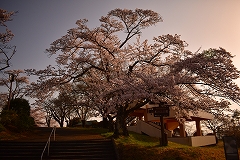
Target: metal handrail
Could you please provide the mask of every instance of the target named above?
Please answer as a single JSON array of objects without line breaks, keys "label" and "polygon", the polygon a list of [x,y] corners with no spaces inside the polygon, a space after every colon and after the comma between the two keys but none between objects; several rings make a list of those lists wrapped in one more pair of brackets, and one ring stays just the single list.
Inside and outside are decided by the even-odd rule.
[{"label": "metal handrail", "polygon": [[42,160],[43,155],[47,147],[48,147],[48,157],[49,155],[49,150],[50,146],[51,136],[53,133],[54,140],[55,142],[55,137],[56,127],[54,126],[47,141],[45,146],[41,155],[41,160]]}]

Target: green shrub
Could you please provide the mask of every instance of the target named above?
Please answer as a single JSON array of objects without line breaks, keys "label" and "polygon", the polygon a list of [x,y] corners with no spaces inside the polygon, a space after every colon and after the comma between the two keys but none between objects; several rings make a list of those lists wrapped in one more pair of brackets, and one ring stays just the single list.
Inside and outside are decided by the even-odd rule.
[{"label": "green shrub", "polygon": [[1,119],[0,122],[4,127],[13,132],[18,132],[25,131],[31,129],[34,125],[35,123],[33,118],[24,114],[17,114],[16,111],[12,110],[4,110],[1,112],[0,119]]},{"label": "green shrub", "polygon": [[233,126],[229,128],[230,129],[226,131],[225,135],[228,136],[234,136],[235,137],[237,142],[237,146],[240,147],[240,127],[238,126]]},{"label": "green shrub", "polygon": [[28,101],[24,99],[20,98],[16,98],[16,99],[11,100],[10,105],[10,110],[14,110],[18,115],[21,115],[30,116],[30,106]]},{"label": "green shrub", "polygon": [[0,121],[2,125],[6,127],[7,126],[11,125],[15,125],[17,124],[18,116],[16,112],[12,110],[4,110],[1,112],[0,119],[1,117],[1,121]]},{"label": "green shrub", "polygon": [[20,115],[17,121],[16,127],[17,126],[20,132],[21,131],[25,131],[33,128],[33,127],[35,123],[33,118],[28,116],[24,116]]},{"label": "green shrub", "polygon": [[67,127],[74,127],[78,124],[80,124],[78,123],[82,120],[78,117],[74,117],[74,118],[70,120],[68,125],[70,125]]}]

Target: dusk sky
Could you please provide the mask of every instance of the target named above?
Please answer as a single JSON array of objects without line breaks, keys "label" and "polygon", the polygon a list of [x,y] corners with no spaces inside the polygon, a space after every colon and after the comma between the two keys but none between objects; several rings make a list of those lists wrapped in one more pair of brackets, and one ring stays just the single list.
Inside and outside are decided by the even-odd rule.
[{"label": "dusk sky", "polygon": [[[7,23],[9,29],[16,35],[10,44],[17,46],[17,51],[11,62],[13,66],[9,69],[28,69],[32,68],[39,69],[43,69],[50,64],[54,64],[54,58],[50,58],[44,53],[45,49],[49,48],[50,44],[55,40],[66,34],[68,29],[76,27],[75,21],[85,18],[89,20],[89,26],[96,27],[100,24],[98,20],[101,16],[105,16],[110,10],[117,8],[125,9],[133,9],[137,8],[144,9],[150,9],[160,14],[164,21],[152,27],[143,32],[142,36],[146,39],[150,40],[155,36],[166,34],[180,34],[182,39],[186,41],[189,45],[188,50],[195,52],[200,48],[202,50],[221,47],[235,55],[234,61],[234,65],[240,70],[240,10],[240,0],[153,0],[69,0],[0,0],[0,8],[10,11],[18,11],[12,22]],[[238,81],[240,85],[240,80]]]}]

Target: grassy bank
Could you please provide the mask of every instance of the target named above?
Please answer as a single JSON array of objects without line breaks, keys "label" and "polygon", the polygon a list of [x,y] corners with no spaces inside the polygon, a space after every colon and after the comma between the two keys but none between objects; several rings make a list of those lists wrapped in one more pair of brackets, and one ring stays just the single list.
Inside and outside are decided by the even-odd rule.
[{"label": "grassy bank", "polygon": [[159,144],[159,140],[148,136],[134,133],[131,132],[129,137],[119,137],[121,138],[115,140],[121,160],[136,160],[134,159],[141,160],[194,160],[225,160],[224,150],[223,147],[223,143],[220,141],[218,145],[214,146],[200,147],[192,147],[178,144],[171,142],[168,143],[168,146],[164,147],[160,147]]},{"label": "grassy bank", "polygon": [[[80,128],[82,127],[76,128],[65,127],[63,128],[57,128],[56,131],[56,139],[59,140],[79,140],[91,138],[99,138],[103,137],[101,135],[102,133],[106,133],[108,130],[109,129],[93,128]],[[18,140],[33,141],[31,140],[40,141],[47,141],[48,138],[52,130],[52,128],[42,127],[36,127],[32,129],[24,132],[12,132],[6,129],[2,131],[0,131],[0,141],[7,140]]]}]

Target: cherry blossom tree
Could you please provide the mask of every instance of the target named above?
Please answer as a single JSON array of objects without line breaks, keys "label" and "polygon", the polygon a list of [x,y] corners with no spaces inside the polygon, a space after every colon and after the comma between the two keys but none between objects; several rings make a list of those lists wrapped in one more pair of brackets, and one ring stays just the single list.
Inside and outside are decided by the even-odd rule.
[{"label": "cherry blossom tree", "polygon": [[[69,34],[63,37],[65,40],[69,39],[71,44],[74,46],[77,44],[76,48],[72,48],[68,45],[60,46],[60,48],[64,47],[66,50],[57,59],[58,66],[57,70],[53,71],[54,68],[50,66],[45,70],[39,71],[32,70],[31,72],[40,76],[40,81],[46,84],[37,83],[41,85],[33,84],[39,87],[47,87],[42,90],[48,90],[53,88],[61,84],[76,80],[91,70],[91,72],[98,72],[105,81],[110,82],[111,75],[109,74],[113,68],[111,62],[112,60],[116,61],[121,59],[117,52],[121,53],[120,49],[133,37],[140,34],[141,30],[154,24],[162,20],[158,13],[148,10],[143,10],[137,9],[134,11],[117,9],[110,12],[106,17],[101,17],[100,21],[103,22],[101,26],[93,29],[89,29],[86,25],[87,20],[81,20],[77,21],[78,28],[73,29],[69,30]],[[122,31],[122,32],[127,31],[127,38],[121,41],[115,34]],[[48,78],[47,72],[51,73],[55,72],[57,74],[54,77],[55,81],[54,84],[51,78]],[[50,54],[55,54],[58,49],[53,49],[56,47],[52,47],[47,50]],[[124,22],[119,22],[113,18],[116,17],[122,20]],[[71,61],[66,59],[67,55],[65,54],[70,54]],[[53,43],[53,45],[61,41],[60,39]],[[73,68],[70,69],[68,65],[68,61]],[[85,47],[79,47],[82,43]],[[78,53],[80,53],[78,57],[76,57]],[[74,41],[70,40],[70,39],[75,39]],[[75,61],[77,58],[79,62]],[[47,91],[48,95],[50,93]],[[66,75],[65,77],[62,75]]]},{"label": "cherry blossom tree", "polygon": [[233,56],[223,48],[192,52],[186,49],[188,44],[181,39],[180,35],[164,35],[153,37],[153,43],[149,44],[148,40],[141,40],[141,34],[144,29],[154,25],[162,20],[161,16],[154,11],[138,9],[133,10],[123,9],[115,9],[100,18],[101,26],[91,29],[87,25],[86,19],[76,21],[77,27],[68,30],[67,34],[58,39],[51,44],[50,48],[45,51],[51,55],[57,55],[56,62],[57,66],[48,66],[46,69],[37,71],[33,69],[27,70],[27,73],[40,76],[38,82],[31,84],[34,90],[41,90],[41,92],[32,92],[33,96],[43,98],[47,96],[52,95],[62,86],[70,83],[77,84],[84,84],[88,87],[85,91],[92,102],[92,106],[98,106],[100,112],[104,117],[111,113],[116,115],[115,135],[123,134],[128,135],[125,122],[129,113],[149,102],[160,103],[166,103],[173,106],[176,112],[176,118],[180,121],[184,121],[184,117],[188,116],[189,111],[194,112],[201,110],[205,110],[210,112],[213,108],[217,108],[219,103],[215,97],[231,100],[239,104],[240,90],[233,80],[238,78],[240,72],[236,69],[232,63]]},{"label": "cherry blossom tree", "polygon": [[16,50],[16,46],[12,46],[8,45],[8,42],[11,41],[14,36],[14,35],[7,27],[6,22],[11,21],[14,14],[16,14],[16,12],[10,12],[0,8],[0,26],[5,28],[5,32],[1,33],[0,34],[0,71],[1,71],[9,67],[10,67],[10,61],[14,54],[15,54]]}]

